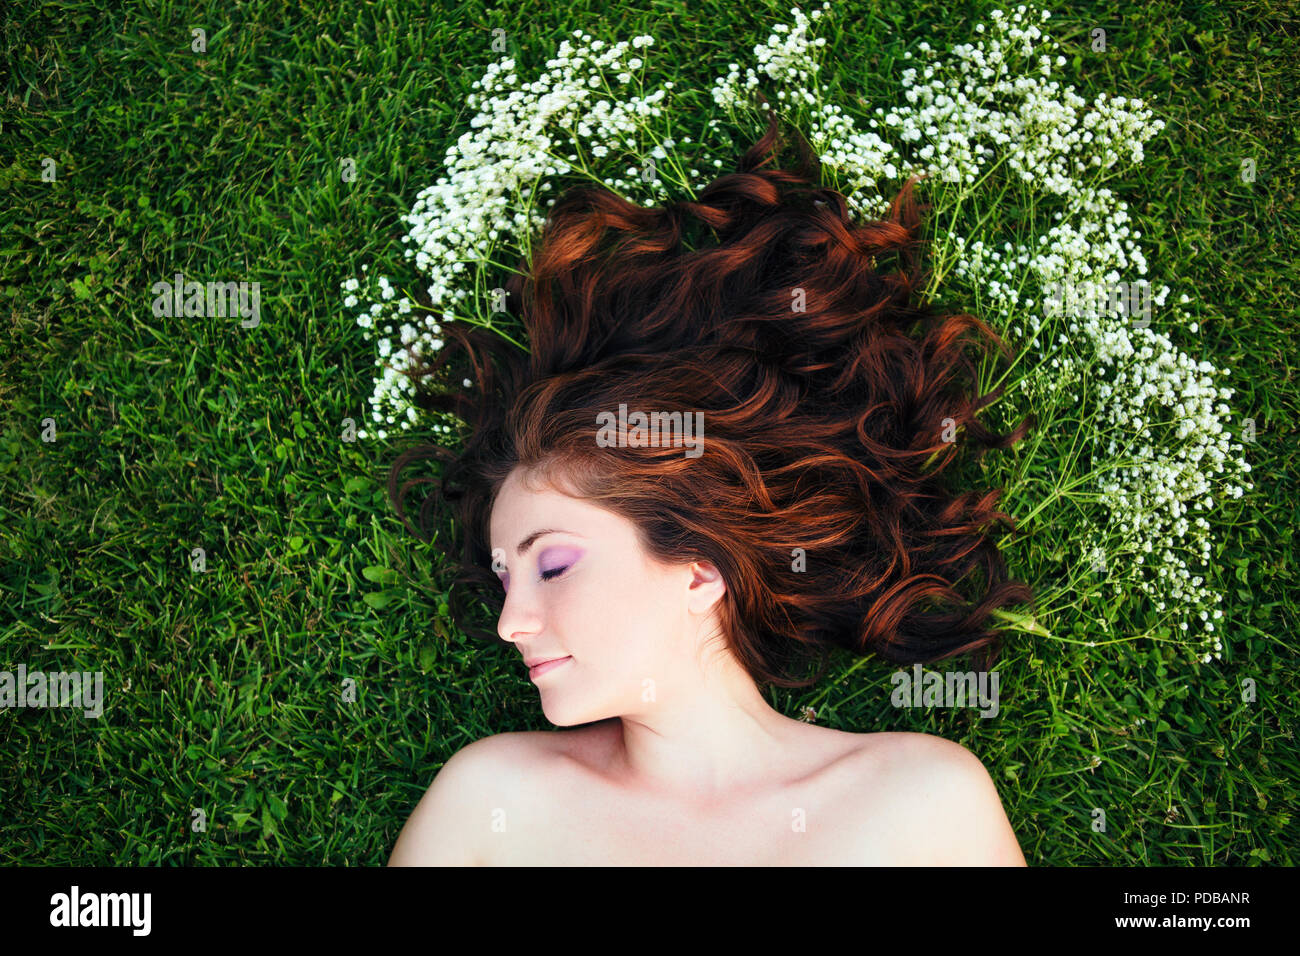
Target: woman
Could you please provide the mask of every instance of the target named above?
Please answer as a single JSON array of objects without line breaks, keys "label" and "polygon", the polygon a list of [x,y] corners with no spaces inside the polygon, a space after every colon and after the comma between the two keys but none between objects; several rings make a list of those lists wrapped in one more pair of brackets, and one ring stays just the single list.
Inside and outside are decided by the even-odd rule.
[{"label": "woman", "polygon": [[[909,666],[972,653],[985,669],[997,657],[998,635],[987,623],[994,608],[1033,599],[1028,587],[1010,580],[986,526],[1011,519],[993,508],[999,492],[946,490],[938,480],[962,434],[987,448],[1006,448],[1026,434],[1028,421],[1004,436],[987,431],[973,417],[1001,391],[974,398],[958,384],[958,371],[974,375],[962,333],[1002,346],[987,326],[969,315],[941,316],[913,301],[926,278],[918,263],[920,220],[909,179],[884,222],[851,223],[843,195],[817,187],[816,161],[800,137],[797,169],[771,168],[779,140],[775,117],[734,174],[721,176],[694,201],[644,209],[602,189],[576,189],[555,203],[532,261],[505,285],[529,335],[530,356],[489,330],[444,327],[450,345],[416,378],[473,379],[473,391],[420,389],[422,406],[454,413],[471,426],[462,453],[428,445],[401,456],[390,475],[389,491],[407,527],[429,540],[436,508],[450,504],[461,543],[452,615],[471,634],[469,590],[500,610],[495,636],[518,650],[550,722],[569,731],[503,733],[474,742],[448,759],[404,827],[389,864],[1025,865],[992,780],[979,759],[957,743],[917,733],[846,733],[783,716],[767,704],[762,687],[807,687],[822,677],[835,647]],[[398,474],[413,459],[432,455],[446,463],[437,493],[423,499],[418,530],[406,518],[403,501]],[[954,587],[974,570],[984,575],[969,603]],[[817,658],[816,675],[799,676]]]}]

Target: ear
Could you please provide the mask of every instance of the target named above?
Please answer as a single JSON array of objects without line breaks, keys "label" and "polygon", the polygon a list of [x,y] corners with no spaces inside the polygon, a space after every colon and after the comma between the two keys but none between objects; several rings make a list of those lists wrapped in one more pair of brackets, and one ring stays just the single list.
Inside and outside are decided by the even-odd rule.
[{"label": "ear", "polygon": [[727,586],[720,572],[713,563],[706,561],[696,561],[689,566],[690,580],[688,587],[688,608],[691,612],[703,615],[708,613],[720,601],[727,591]]}]

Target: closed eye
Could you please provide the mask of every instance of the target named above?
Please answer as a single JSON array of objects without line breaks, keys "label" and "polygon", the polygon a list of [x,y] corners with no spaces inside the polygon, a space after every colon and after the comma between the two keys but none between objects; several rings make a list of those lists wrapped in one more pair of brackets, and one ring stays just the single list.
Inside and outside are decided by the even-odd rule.
[{"label": "closed eye", "polygon": [[550,581],[564,573],[568,569],[569,565],[563,567],[549,570],[542,572],[540,576],[542,581]]}]

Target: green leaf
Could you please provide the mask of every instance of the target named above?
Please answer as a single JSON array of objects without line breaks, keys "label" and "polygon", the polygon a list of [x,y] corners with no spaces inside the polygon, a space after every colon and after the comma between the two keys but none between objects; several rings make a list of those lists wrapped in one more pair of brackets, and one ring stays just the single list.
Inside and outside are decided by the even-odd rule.
[{"label": "green leaf", "polygon": [[363,601],[368,605],[376,609],[381,609],[387,606],[393,599],[393,592],[374,592],[363,595]]},{"label": "green leaf", "polygon": [[279,797],[272,793],[267,795],[267,805],[276,820],[284,820],[288,814],[287,806]]},{"label": "green leaf", "polygon": [[396,583],[399,579],[399,575],[387,567],[378,565],[373,565],[362,568],[362,575],[369,581],[374,583],[387,584]]}]

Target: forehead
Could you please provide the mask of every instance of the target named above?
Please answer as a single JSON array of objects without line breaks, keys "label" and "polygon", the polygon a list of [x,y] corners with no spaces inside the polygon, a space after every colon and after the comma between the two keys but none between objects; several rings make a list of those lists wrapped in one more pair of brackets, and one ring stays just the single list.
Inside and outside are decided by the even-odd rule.
[{"label": "forehead", "polygon": [[492,508],[489,526],[489,547],[506,549],[508,561],[514,556],[516,547],[522,539],[540,529],[563,530],[593,540],[599,538],[611,547],[627,546],[638,547],[636,528],[630,521],[585,499],[573,495],[562,478],[556,483],[535,474],[525,479],[517,468],[503,483]]},{"label": "forehead", "polygon": [[553,527],[571,527],[575,530],[582,530],[578,525],[587,526],[598,520],[602,511],[589,504],[557,489],[552,481],[538,474],[527,474],[520,468],[510,474],[502,485],[493,504],[490,520],[490,532],[494,546],[513,548],[517,541],[505,542],[504,537],[507,533],[521,535],[530,533],[534,528],[521,528],[525,524],[543,523]]}]

